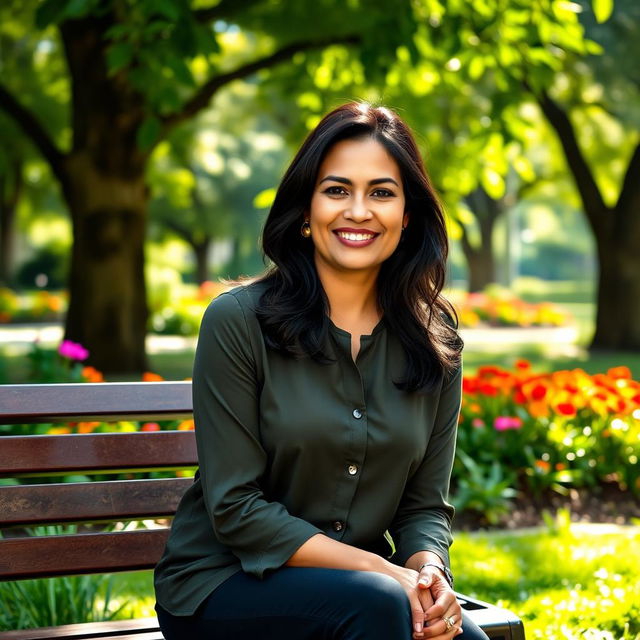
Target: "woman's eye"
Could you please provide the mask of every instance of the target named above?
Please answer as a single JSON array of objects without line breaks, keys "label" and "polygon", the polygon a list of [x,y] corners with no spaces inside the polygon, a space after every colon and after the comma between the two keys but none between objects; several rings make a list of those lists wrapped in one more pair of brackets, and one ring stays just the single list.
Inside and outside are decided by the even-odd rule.
[{"label": "woman's eye", "polygon": [[374,198],[375,197],[384,197],[382,198],[390,197],[394,197],[395,194],[389,190],[385,189],[376,189],[373,193]]},{"label": "woman's eye", "polygon": [[343,188],[345,187],[337,186],[332,186],[327,188],[327,189],[323,192],[329,195],[345,195],[347,191]]}]

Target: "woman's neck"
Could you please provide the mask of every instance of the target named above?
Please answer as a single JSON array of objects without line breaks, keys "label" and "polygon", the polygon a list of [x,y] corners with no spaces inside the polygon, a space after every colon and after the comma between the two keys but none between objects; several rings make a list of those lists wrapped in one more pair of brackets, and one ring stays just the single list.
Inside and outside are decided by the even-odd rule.
[{"label": "woman's neck", "polygon": [[330,273],[320,269],[318,273],[321,282],[328,299],[330,307],[329,314],[332,320],[336,325],[346,329],[352,328],[366,330],[366,326],[374,327],[381,317],[381,312],[378,307],[377,294],[377,275],[354,273],[346,273],[342,274]]}]

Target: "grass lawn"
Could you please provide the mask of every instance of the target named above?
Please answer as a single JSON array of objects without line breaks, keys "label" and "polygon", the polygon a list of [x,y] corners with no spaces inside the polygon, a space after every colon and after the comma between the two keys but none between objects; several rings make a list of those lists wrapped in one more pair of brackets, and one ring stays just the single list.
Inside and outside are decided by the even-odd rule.
[{"label": "grass lawn", "polygon": [[640,599],[638,593],[640,570],[634,559],[640,558],[640,528],[632,527],[615,530],[605,525],[586,526],[571,525],[544,532],[539,531],[457,536],[452,551],[452,567],[457,579],[456,588],[462,592],[511,609],[524,620],[528,640],[545,639],[640,640]]},{"label": "grass lawn", "polygon": [[[457,591],[511,609],[524,620],[527,640],[640,640],[640,599],[637,594],[640,583],[640,569],[636,560],[640,557],[640,527],[613,528],[606,525],[564,525],[561,517],[547,529],[471,534],[456,533],[451,556]],[[114,594],[132,603],[128,611],[136,616],[153,614],[153,598],[150,572],[114,575]]]}]

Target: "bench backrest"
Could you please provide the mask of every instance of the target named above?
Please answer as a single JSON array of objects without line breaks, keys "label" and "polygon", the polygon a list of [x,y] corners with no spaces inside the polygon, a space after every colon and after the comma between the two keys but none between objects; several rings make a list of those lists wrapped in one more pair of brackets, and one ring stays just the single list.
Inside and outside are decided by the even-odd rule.
[{"label": "bench backrest", "polygon": [[[5,580],[152,568],[158,561],[168,534],[167,526],[154,521],[172,517],[183,493],[193,480],[177,477],[154,479],[110,479],[108,475],[165,470],[178,470],[198,465],[193,431],[159,431],[152,432],[57,435],[0,436],[0,579]],[[191,415],[191,382],[154,382],[150,383],[105,383],[30,385],[0,385],[0,424],[47,423],[51,422],[184,419]],[[28,535],[27,527],[78,523],[77,532],[63,535]],[[100,474],[100,482],[43,482],[38,477]],[[6,485],[6,478],[20,480],[22,484]],[[139,524],[134,528],[122,524],[133,521]]]}]

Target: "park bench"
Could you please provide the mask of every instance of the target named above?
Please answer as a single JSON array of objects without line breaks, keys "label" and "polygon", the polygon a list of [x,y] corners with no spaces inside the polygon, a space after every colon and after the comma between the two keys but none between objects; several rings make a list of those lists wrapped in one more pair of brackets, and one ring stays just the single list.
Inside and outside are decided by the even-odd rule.
[{"label": "park bench", "polygon": [[[157,431],[152,432],[51,435],[0,436],[0,478],[30,479],[28,484],[0,485],[0,581],[151,569],[160,558],[169,529],[156,523],[172,516],[183,493],[193,480],[182,477],[125,480],[103,479],[105,475],[191,468],[198,465],[193,431]],[[191,417],[191,382],[154,382],[150,383],[101,383],[42,385],[0,385],[0,424],[133,420],[138,421],[183,419]],[[0,632],[0,640],[42,640],[56,638],[84,639],[159,640],[163,638],[155,618],[76,624],[41,629]],[[493,640],[525,640],[522,622],[511,612],[459,594],[462,605]],[[35,536],[25,535],[26,528],[43,525],[81,523],[74,534]],[[100,475],[100,481],[37,483],[37,477],[60,477],[71,474]],[[140,520],[150,526],[129,530],[106,525]]]}]

